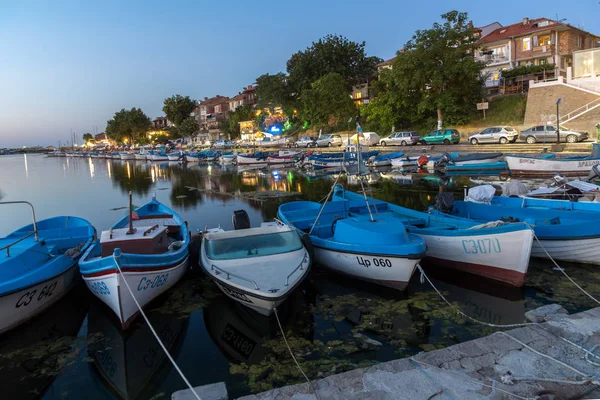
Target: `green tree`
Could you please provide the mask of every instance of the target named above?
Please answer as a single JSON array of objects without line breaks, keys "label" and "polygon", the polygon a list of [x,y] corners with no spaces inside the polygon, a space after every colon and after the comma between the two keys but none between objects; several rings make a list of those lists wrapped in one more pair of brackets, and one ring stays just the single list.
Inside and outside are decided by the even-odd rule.
[{"label": "green tree", "polygon": [[164,104],[162,109],[166,116],[168,120],[172,122],[176,126],[181,124],[190,117],[190,115],[196,106],[196,101],[192,100],[189,96],[182,96],[178,94],[164,100]]},{"label": "green tree", "polygon": [[151,121],[149,117],[145,115],[140,108],[132,108],[131,110],[121,109],[120,111],[116,112],[112,119],[107,122],[106,132],[109,137],[118,142],[125,142],[134,143],[137,141],[144,141],[146,133],[151,125]]},{"label": "green tree", "polygon": [[287,69],[293,93],[297,96],[302,95],[303,91],[311,88],[311,84],[320,78],[330,73],[337,73],[344,79],[348,92],[352,85],[364,82],[376,73],[376,65],[383,60],[376,57],[367,57],[365,49],[365,42],[357,43],[338,35],[328,35],[315,42],[305,50],[294,53],[287,62]]},{"label": "green tree", "polygon": [[349,119],[355,115],[356,111],[355,107],[348,93],[345,80],[340,74],[332,72],[320,78],[313,83],[310,89],[304,90],[301,97],[303,106],[302,111],[302,115],[315,127],[327,125],[334,119],[336,124]]},{"label": "green tree", "polygon": [[93,140],[94,138],[94,136],[90,133],[85,133],[82,138],[83,140],[83,142],[88,142],[89,140]]},{"label": "green tree", "polygon": [[[437,114],[437,120],[441,122],[445,114],[449,123],[462,123],[467,121],[476,102],[480,99],[483,80],[481,73],[485,63],[475,61],[473,55],[477,46],[475,32],[468,19],[468,14],[456,11],[451,11],[442,15],[443,23],[434,23],[430,30],[418,30],[406,44],[403,51],[398,52],[397,57],[392,66],[393,88],[403,94],[396,101],[409,98],[416,102],[416,109],[418,117],[430,117]],[[399,101],[401,106],[406,101]]]},{"label": "green tree", "polygon": [[267,74],[262,75],[256,79],[257,88],[255,92],[257,100],[257,109],[263,109],[268,108],[272,111],[274,107],[280,106],[287,115],[293,115],[293,109],[297,107],[297,102],[295,98],[287,76],[283,73],[278,73],[273,75]]},{"label": "green tree", "polygon": [[229,111],[227,115],[227,119],[222,122],[220,127],[222,132],[229,136],[232,139],[238,138],[240,135],[240,122],[253,120],[255,117],[254,111],[250,105],[243,105],[238,107],[235,111]]},{"label": "green tree", "polygon": [[188,117],[182,121],[178,124],[173,126],[168,129],[170,134],[171,138],[176,138],[192,136],[194,134],[199,131],[200,128],[198,123],[194,117]]}]

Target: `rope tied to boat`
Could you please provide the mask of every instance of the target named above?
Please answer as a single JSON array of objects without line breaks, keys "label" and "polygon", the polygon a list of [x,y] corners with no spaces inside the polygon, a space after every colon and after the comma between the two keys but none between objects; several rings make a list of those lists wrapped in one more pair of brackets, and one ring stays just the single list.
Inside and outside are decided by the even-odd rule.
[{"label": "rope tied to boat", "polygon": [[482,321],[468,315],[455,306],[449,302],[437,288],[429,278],[425,272],[420,264],[417,264],[417,268],[418,268],[421,274],[421,280],[425,279],[445,303],[453,309],[460,315],[476,323],[491,327],[500,328],[512,328],[521,327],[533,325],[537,323],[529,323],[507,324],[495,324]]},{"label": "rope tied to boat", "polygon": [[286,346],[290,354],[298,369],[303,376],[306,380],[310,388],[313,392],[317,400],[321,400],[318,395],[317,392],[312,384],[312,382],[307,376],[301,367],[293,353],[293,352],[288,342],[284,331],[279,318],[278,313],[276,308],[273,309],[279,327]]},{"label": "rope tied to boat", "polygon": [[198,400],[202,400],[198,393],[195,390],[176,362],[172,357],[150,322],[142,308],[137,300],[124,275],[118,261],[117,256],[113,255],[113,259],[119,273],[123,279],[125,285],[140,313],[147,324],[158,343],[166,355],[173,366],[179,374],[194,396]]},{"label": "rope tied to boat", "polygon": [[552,262],[561,273],[574,285],[587,296],[592,300],[598,304],[600,304],[600,301],[594,297],[573,280],[564,270],[563,268],[558,265],[558,264],[545,248],[540,240],[535,233],[534,229],[529,223],[525,222],[526,226],[527,224],[533,232],[534,238],[538,243],[546,255]]},{"label": "rope tied to boat", "polygon": [[318,222],[323,211],[328,202],[329,198],[333,193],[335,189],[337,183],[342,174],[342,172],[340,172],[336,178],[333,185],[332,186],[330,191],[325,198],[317,216],[308,234],[311,235]]}]

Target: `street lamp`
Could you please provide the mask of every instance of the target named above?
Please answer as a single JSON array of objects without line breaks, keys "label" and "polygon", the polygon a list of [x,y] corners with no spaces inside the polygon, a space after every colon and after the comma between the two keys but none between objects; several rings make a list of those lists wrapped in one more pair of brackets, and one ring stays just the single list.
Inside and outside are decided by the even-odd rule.
[{"label": "street lamp", "polygon": [[557,129],[557,144],[560,144],[560,123],[559,110],[559,106],[562,100],[562,98],[558,98],[556,102],[556,111]]}]

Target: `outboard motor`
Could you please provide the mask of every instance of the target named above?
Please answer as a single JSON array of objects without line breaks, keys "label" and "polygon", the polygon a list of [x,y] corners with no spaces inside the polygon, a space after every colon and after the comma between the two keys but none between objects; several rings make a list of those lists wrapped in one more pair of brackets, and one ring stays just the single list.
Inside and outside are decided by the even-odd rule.
[{"label": "outboard motor", "polygon": [[592,167],[586,179],[587,182],[591,182],[600,179],[600,165],[598,164],[597,164],[593,166]]},{"label": "outboard motor", "polygon": [[249,217],[246,211],[244,210],[235,210],[232,216],[232,223],[235,230],[246,229],[250,228],[250,222]]},{"label": "outboard motor", "polygon": [[440,158],[435,164],[435,170],[442,169],[447,165],[452,163],[451,157],[448,153],[444,153]]},{"label": "outboard motor", "polygon": [[567,178],[562,175],[558,174],[557,174],[552,178],[553,182],[553,185],[559,187],[567,184],[568,182]]},{"label": "outboard motor", "polygon": [[435,208],[439,211],[444,213],[448,213],[452,212],[454,205],[454,194],[451,192],[441,192],[436,197]]}]

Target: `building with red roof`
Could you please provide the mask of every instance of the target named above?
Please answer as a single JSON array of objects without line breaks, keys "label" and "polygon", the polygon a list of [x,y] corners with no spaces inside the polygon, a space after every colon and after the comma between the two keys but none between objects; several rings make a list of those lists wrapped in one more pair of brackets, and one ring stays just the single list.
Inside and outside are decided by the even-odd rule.
[{"label": "building with red roof", "polygon": [[480,48],[475,55],[476,60],[485,62],[486,87],[490,88],[499,87],[501,71],[523,66],[538,65],[554,65],[553,71],[545,78],[553,78],[559,76],[566,76],[567,70],[572,64],[574,51],[592,48],[600,46],[600,37],[563,22],[544,18],[529,19],[524,17],[521,22],[506,26],[500,26],[479,39]]}]

